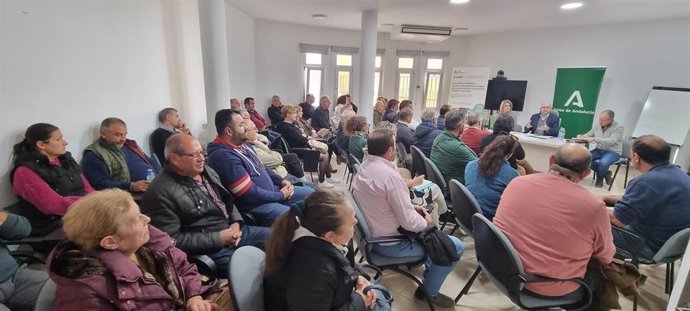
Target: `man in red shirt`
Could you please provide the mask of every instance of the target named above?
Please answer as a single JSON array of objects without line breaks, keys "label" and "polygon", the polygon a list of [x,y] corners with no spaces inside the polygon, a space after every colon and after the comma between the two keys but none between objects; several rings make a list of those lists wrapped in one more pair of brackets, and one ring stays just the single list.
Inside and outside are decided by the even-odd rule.
[{"label": "man in red shirt", "polygon": [[[599,280],[587,271],[587,265],[592,257],[603,265],[612,262],[615,251],[608,214],[603,201],[576,183],[590,175],[591,156],[586,147],[570,143],[562,146],[550,158],[550,170],[545,173],[540,173],[518,177],[512,180],[503,193],[493,223],[505,233],[515,248],[523,264],[525,272],[558,279],[584,278],[594,292],[598,289]],[[579,286],[576,282],[549,282],[545,283],[529,283],[525,287],[527,291],[537,295],[553,297],[561,297],[575,292]]]},{"label": "man in red shirt", "polygon": [[463,142],[472,150],[478,155],[482,154],[481,153],[481,140],[491,132],[481,129],[480,119],[479,115],[475,112],[469,112],[466,118],[466,124],[467,126],[461,135],[459,139]]},{"label": "man in red shirt", "polygon": [[255,110],[255,102],[254,98],[250,97],[248,97],[244,99],[244,104],[247,111],[249,112],[251,121],[256,125],[256,127],[260,132],[266,130],[267,124],[266,120],[261,116],[259,112]]}]

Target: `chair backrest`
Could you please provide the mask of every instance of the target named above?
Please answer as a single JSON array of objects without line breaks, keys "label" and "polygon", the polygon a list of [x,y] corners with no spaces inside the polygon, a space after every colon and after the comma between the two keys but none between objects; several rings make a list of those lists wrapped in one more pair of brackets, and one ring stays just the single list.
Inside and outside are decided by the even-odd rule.
[{"label": "chair backrest", "polygon": [[371,232],[363,213],[351,192],[346,190],[342,191],[350,203],[354,210],[357,221],[354,232],[354,238],[360,250],[360,252],[363,258],[368,261],[368,254],[367,249],[369,248],[366,243],[365,239],[371,236]]},{"label": "chair backrest", "polygon": [[656,262],[668,262],[673,261],[682,257],[684,253],[690,238],[690,227],[680,231],[671,236],[657,252],[652,259]]},{"label": "chair backrest", "polygon": [[483,271],[497,288],[514,302],[519,304],[519,294],[522,288],[522,283],[520,276],[524,270],[520,259],[512,244],[504,234],[490,221],[480,213],[473,215],[472,220],[474,231],[474,236],[477,259]]},{"label": "chair backrest", "polygon": [[403,143],[401,142],[397,142],[396,145],[396,150],[399,162],[403,167],[405,165],[405,161],[407,156],[407,152]]},{"label": "chair backrest", "polygon": [[264,296],[262,267],[265,257],[264,251],[252,246],[244,246],[237,249],[233,254],[230,261],[229,270],[229,279],[235,311],[264,311]]},{"label": "chair backrest", "polygon": [[460,226],[464,231],[473,236],[472,216],[477,213],[481,213],[480,206],[471,192],[457,180],[451,180],[450,182],[449,191],[451,196],[452,208],[454,214],[457,219]]},{"label": "chair backrest", "polygon": [[630,138],[626,138],[622,140],[622,151],[621,158],[630,160],[631,158],[631,153],[632,139]]},{"label": "chair backrest", "polygon": [[286,140],[281,135],[275,142],[275,147],[282,151],[283,155],[284,154],[290,153],[289,148],[289,146]]},{"label": "chair backrest", "polygon": [[448,187],[444,177],[436,165],[429,158],[425,158],[424,161],[426,173],[426,179],[434,183],[440,187],[444,193],[445,196],[448,192]]},{"label": "chair backrest", "polygon": [[361,164],[355,163],[353,166],[353,171],[352,171],[354,175],[358,175],[357,174],[359,171],[361,167]]},{"label": "chair backrest", "polygon": [[34,311],[49,311],[52,309],[57,285],[51,279],[47,279],[47,280],[41,288],[34,307]]},{"label": "chair backrest", "polygon": [[349,165],[360,164],[361,166],[361,162],[355,156],[350,153],[351,154],[348,154]]},{"label": "chair backrest", "polygon": [[427,158],[425,154],[416,146],[411,146],[411,150],[412,164],[413,167],[412,172],[415,175],[413,176],[426,175],[426,169],[424,163],[424,159]]}]

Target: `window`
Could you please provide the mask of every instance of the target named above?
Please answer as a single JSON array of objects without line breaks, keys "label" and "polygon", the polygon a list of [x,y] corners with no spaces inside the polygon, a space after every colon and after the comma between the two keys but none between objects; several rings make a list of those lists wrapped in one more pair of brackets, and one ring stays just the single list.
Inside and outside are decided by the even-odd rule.
[{"label": "window", "polygon": [[399,101],[411,99],[412,83],[413,83],[412,78],[414,71],[414,57],[399,57],[398,62],[398,71],[397,98]]},{"label": "window", "polygon": [[336,54],[336,74],[337,72],[336,81],[337,81],[336,90],[337,93],[336,98],[342,95],[350,94],[350,89],[352,77],[352,55],[344,54]]},{"label": "window", "polygon": [[376,103],[376,100],[380,95],[382,93],[381,89],[382,89],[381,77],[382,73],[381,66],[382,57],[380,56],[376,56],[375,61],[374,85],[374,97],[372,102]]},{"label": "window", "polygon": [[322,93],[323,83],[323,55],[316,53],[305,53],[304,81],[305,90],[304,95],[308,94],[312,94],[316,99],[320,98]]},{"label": "window", "polygon": [[440,86],[442,79],[442,75],[443,59],[437,58],[429,58],[427,61],[427,67],[425,87],[424,98],[425,108],[436,108],[438,104],[438,100],[440,96]]}]

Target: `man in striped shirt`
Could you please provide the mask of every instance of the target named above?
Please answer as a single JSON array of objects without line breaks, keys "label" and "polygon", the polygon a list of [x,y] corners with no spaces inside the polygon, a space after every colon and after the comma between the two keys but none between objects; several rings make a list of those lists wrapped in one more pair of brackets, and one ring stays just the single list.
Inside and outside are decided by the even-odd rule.
[{"label": "man in striped shirt", "polygon": [[238,111],[224,108],[216,113],[215,122],[218,135],[208,146],[208,163],[219,175],[223,186],[231,192],[235,198],[239,208],[250,212],[261,226],[269,226],[281,215],[289,210],[289,205],[305,199],[314,190],[310,188],[295,186],[263,165],[251,147],[245,144],[247,138],[244,128],[244,120]]}]

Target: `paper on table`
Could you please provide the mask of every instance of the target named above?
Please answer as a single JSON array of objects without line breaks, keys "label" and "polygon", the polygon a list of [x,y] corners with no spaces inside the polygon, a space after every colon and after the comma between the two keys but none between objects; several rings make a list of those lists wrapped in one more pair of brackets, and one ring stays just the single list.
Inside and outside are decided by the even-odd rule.
[{"label": "paper on table", "polygon": [[540,135],[529,133],[528,134],[524,134],[526,135],[524,136],[531,137],[542,139],[547,139],[552,138],[552,136]]}]

